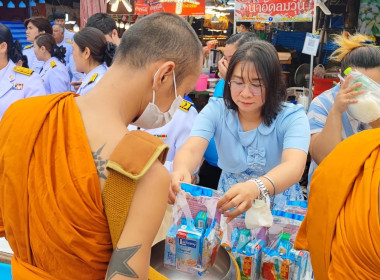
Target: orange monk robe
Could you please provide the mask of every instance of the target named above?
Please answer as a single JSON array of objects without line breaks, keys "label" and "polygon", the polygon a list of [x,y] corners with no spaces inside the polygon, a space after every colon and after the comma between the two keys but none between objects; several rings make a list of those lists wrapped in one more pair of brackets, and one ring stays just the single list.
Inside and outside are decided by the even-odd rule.
[{"label": "orange monk robe", "polygon": [[304,249],[310,252],[314,275],[316,280],[334,279],[380,279],[380,236],[379,203],[380,163],[380,129],[371,129],[348,138],[338,145],[322,162],[315,172],[311,182],[308,210],[306,217],[301,226],[295,244],[296,249]]},{"label": "orange monk robe", "polygon": [[112,245],[107,221],[103,207],[101,192],[98,176],[81,117],[72,93],[60,94],[22,100],[13,104],[5,114],[0,123],[0,236],[6,236],[14,253],[12,261],[13,280],[66,279],[104,279],[112,251]]}]

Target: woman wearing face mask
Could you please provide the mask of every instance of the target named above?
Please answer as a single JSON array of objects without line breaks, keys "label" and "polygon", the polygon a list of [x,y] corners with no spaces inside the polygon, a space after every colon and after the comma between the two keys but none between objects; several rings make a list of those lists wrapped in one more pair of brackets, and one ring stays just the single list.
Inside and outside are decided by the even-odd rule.
[{"label": "woman wearing face mask", "polygon": [[0,23],[0,120],[8,107],[14,102],[21,99],[34,96],[45,95],[45,91],[40,78],[33,70],[22,67],[16,67],[15,63],[22,59],[21,46],[18,41],[13,42],[13,37],[8,27]]},{"label": "woman wearing face mask", "polygon": [[35,55],[34,50],[34,43],[33,45],[34,40],[37,35],[47,33],[52,35],[52,27],[50,23],[47,18],[43,17],[32,17],[24,20],[24,25],[26,29],[26,35],[27,41],[31,43],[30,45],[24,47],[23,54],[27,56],[28,64],[29,68],[35,70],[38,74],[41,70],[43,65],[43,61],[39,61]]},{"label": "woman wearing face mask", "polygon": [[64,64],[65,48],[56,46],[53,36],[49,34],[40,34],[35,38],[34,45],[34,51],[38,60],[44,62],[43,68],[41,70],[40,75],[44,84],[45,89],[47,94],[65,92],[70,90],[69,83],[70,85],[70,79],[68,71]]},{"label": "woman wearing face mask", "polygon": [[104,34],[98,29],[91,27],[86,27],[74,35],[73,50],[73,58],[75,62],[77,72],[83,72],[85,75],[77,92],[77,94],[82,95],[90,91],[100,80],[106,72],[108,67],[112,64],[113,57],[116,50],[116,45],[106,41]]},{"label": "woman wearing face mask", "polygon": [[226,83],[223,99],[213,97],[198,116],[189,138],[177,154],[174,160],[172,178],[172,188],[170,194],[170,203],[175,201],[175,193],[179,191],[179,181],[191,182],[191,175],[200,163],[204,152],[211,138],[214,137],[219,158],[218,165],[223,169],[219,183],[218,189],[225,193],[218,203],[218,208],[223,212],[228,222],[238,215],[250,209],[254,200],[258,198],[264,199],[268,204],[272,195],[273,208],[282,210],[288,200],[303,200],[302,191],[298,183],[304,171],[310,138],[308,121],[303,106],[283,103],[285,96],[285,89],[281,74],[281,67],[277,53],[273,46],[265,41],[253,41],[243,45],[232,56],[226,76]]}]

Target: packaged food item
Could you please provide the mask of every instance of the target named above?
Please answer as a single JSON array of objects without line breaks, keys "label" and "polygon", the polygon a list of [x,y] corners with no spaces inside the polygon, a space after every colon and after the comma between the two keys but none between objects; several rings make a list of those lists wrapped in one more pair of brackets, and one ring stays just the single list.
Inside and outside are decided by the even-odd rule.
[{"label": "packaged food item", "polygon": [[210,227],[207,230],[204,236],[202,244],[201,264],[202,270],[205,270],[213,265],[215,261],[220,243],[220,238],[218,234],[219,228],[218,224],[215,219]]},{"label": "packaged food item", "polygon": [[245,228],[241,230],[240,229],[239,236],[239,240],[237,244],[237,250],[244,250],[245,247],[248,242],[250,241],[251,237],[251,231]]},{"label": "packaged food item", "polygon": [[262,250],[266,245],[265,241],[260,239],[256,239],[251,241],[246,245],[245,250],[247,256],[252,256],[252,264],[251,279],[259,279],[260,275],[261,260]]},{"label": "packaged food item", "polygon": [[[223,233],[220,227],[221,214],[216,207],[218,201],[221,196],[219,192],[209,189],[189,184],[182,183],[181,187],[183,191],[178,193],[173,209],[173,215],[172,224],[166,238],[164,262],[166,266],[171,266],[178,270],[195,275],[203,275],[210,266],[212,266],[216,258]],[[173,260],[173,251],[174,253],[174,263]]]},{"label": "packaged food item", "polygon": [[178,226],[174,223],[170,228],[167,234],[165,244],[165,246],[164,265],[168,266],[172,266],[175,267],[176,265],[176,237],[178,229]]},{"label": "packaged food item", "polygon": [[199,211],[196,218],[196,227],[202,230],[202,233],[204,233],[207,227],[207,213],[202,211]]},{"label": "packaged food item", "polygon": [[290,238],[290,234],[285,233],[281,233],[279,237],[278,246],[278,248],[277,248],[281,255],[285,255],[289,252],[291,248],[291,244],[289,240]]},{"label": "packaged food item", "polygon": [[292,280],[291,260],[287,257],[283,258],[278,251],[268,248],[264,248],[262,255],[262,263],[261,280]]},{"label": "packaged food item", "polygon": [[354,70],[348,67],[344,72],[345,75],[352,75],[352,78],[350,82],[350,86],[358,82],[362,82],[362,86],[357,90],[366,90],[363,94],[354,97],[358,102],[354,104],[348,104],[348,110],[349,114],[356,119],[364,123],[369,123],[374,121],[380,118],[380,85],[368,77],[357,70]]},{"label": "packaged food item", "polygon": [[182,271],[195,274],[199,272],[197,268],[200,264],[200,259],[201,243],[202,233],[196,228],[185,225],[181,225],[177,232],[176,239],[176,269]]}]

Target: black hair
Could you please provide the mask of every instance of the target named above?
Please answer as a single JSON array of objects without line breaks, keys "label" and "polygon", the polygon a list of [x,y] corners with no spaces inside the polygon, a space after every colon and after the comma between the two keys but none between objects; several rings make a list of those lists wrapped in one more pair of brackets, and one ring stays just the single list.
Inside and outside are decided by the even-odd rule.
[{"label": "black hair", "polygon": [[53,14],[53,20],[58,19],[65,19],[66,17],[66,15],[64,11],[54,11]]},{"label": "black hair", "polygon": [[238,48],[245,43],[248,42],[260,39],[254,33],[250,32],[242,32],[233,35],[228,38],[225,44],[227,45],[232,44],[236,46],[236,48]]},{"label": "black hair", "polygon": [[251,24],[250,22],[237,22],[236,25],[239,26],[243,25],[245,27],[249,30],[250,30]]},{"label": "black hair", "polygon": [[74,41],[82,52],[84,51],[86,47],[90,50],[90,54],[92,58],[96,61],[101,64],[105,62],[108,67],[112,64],[114,56],[116,49],[116,45],[112,44],[114,43],[107,42],[104,35],[100,30],[93,27],[86,27],[74,35]]},{"label": "black hair", "polygon": [[35,43],[40,47],[44,46],[49,53],[50,53],[52,57],[56,57],[59,61],[65,64],[65,58],[66,48],[62,46],[61,47],[57,46],[55,41],[52,35],[48,34],[44,33],[46,34],[41,34],[37,35],[35,39]]},{"label": "black hair", "polygon": [[93,27],[98,29],[103,32],[103,34],[107,35],[111,35],[113,30],[117,30],[116,22],[115,21],[110,15],[103,13],[97,13],[93,15],[87,20],[86,28],[87,27]]},{"label": "black hair", "polygon": [[138,21],[124,33],[117,51],[115,59],[115,63],[121,63],[126,62],[130,65],[137,68],[142,68],[149,64],[162,60],[167,61],[171,61],[175,62],[176,79],[179,84],[187,75],[191,74],[194,68],[203,58],[203,51],[201,43],[193,28],[183,19],[177,15],[168,13],[158,12],[145,17]]},{"label": "black hair", "polygon": [[253,42],[248,42],[241,46],[234,54],[231,59],[226,76],[223,99],[227,108],[237,111],[238,107],[234,102],[231,95],[231,90],[229,84],[234,70],[238,63],[241,63],[241,72],[249,70],[250,66],[254,67],[258,75],[258,77],[266,92],[264,105],[261,110],[261,116],[265,125],[269,127],[282,108],[282,103],[285,99],[286,93],[286,88],[282,76],[282,68],[276,51],[272,44],[262,40],[258,40]]},{"label": "black hair", "polygon": [[[19,60],[23,60],[23,64],[24,66],[24,61],[22,53],[21,44],[20,44],[17,39],[14,43],[12,34],[9,28],[5,25],[1,23],[0,24],[0,43],[4,43],[3,42],[7,43],[7,60],[11,59],[16,64]],[[26,65],[27,67],[27,62]]]},{"label": "black hair", "polygon": [[26,19],[24,22],[24,27],[27,28],[28,24],[31,23],[38,28],[39,32],[41,32],[45,31],[45,33],[52,34],[52,27],[48,19],[44,17],[33,17]]}]

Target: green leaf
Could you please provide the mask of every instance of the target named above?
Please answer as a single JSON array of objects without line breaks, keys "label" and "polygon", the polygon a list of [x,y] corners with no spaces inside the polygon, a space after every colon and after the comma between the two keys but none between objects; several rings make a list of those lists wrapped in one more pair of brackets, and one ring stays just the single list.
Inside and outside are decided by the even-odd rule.
[{"label": "green leaf", "polygon": [[372,28],[372,31],[373,35],[377,35],[379,32],[379,30],[375,24]]}]

